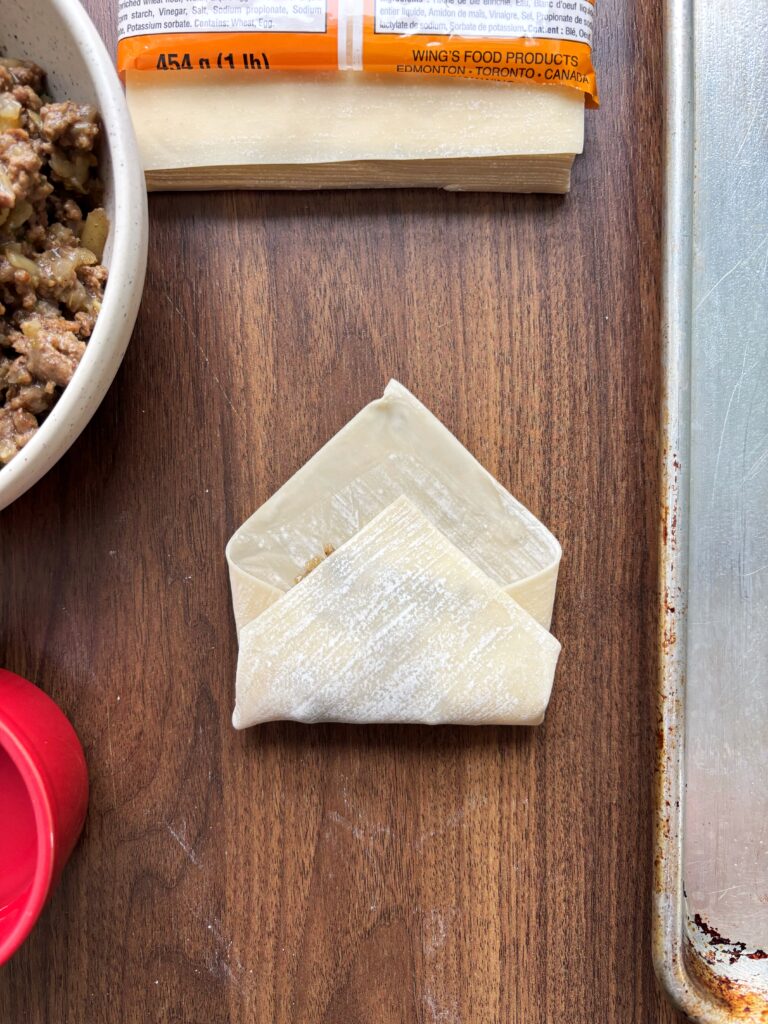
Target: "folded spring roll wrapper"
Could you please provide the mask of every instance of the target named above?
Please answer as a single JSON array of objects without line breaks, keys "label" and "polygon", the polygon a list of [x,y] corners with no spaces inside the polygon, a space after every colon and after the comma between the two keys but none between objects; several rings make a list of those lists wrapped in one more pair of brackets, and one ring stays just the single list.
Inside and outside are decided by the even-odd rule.
[{"label": "folded spring roll wrapper", "polygon": [[550,695],[560,645],[537,621],[457,548],[402,496],[312,571],[304,580],[241,630],[235,725],[239,728],[270,720],[369,722],[390,723],[537,724],[542,720]]},{"label": "folded spring roll wrapper", "polygon": [[[414,514],[421,513],[415,524],[406,517],[396,521],[423,532],[425,552],[437,534],[500,593],[512,599],[540,630],[541,650],[551,654],[557,642],[548,635],[561,552],[558,542],[538,520],[506,491],[426,408],[398,382],[391,381],[382,398],[364,408],[238,530],[227,545],[235,617],[240,639],[235,725],[240,727],[277,717],[304,720],[395,721],[540,722],[552,683],[539,680],[524,713],[510,699],[492,714],[484,704],[461,711],[449,701],[440,706],[447,717],[435,718],[435,707],[408,710],[392,698],[389,718],[361,717],[338,697],[317,713],[288,686],[292,701],[274,701],[262,691],[273,690],[276,679],[286,691],[286,674],[264,648],[270,642],[279,647],[274,629],[283,609],[297,616],[297,604],[315,624],[303,633],[305,678],[314,689],[319,686],[317,646],[311,635],[320,628],[320,608],[310,614],[306,587],[326,562],[296,585],[305,568],[331,547],[336,552],[403,496]],[[370,593],[374,612],[385,615],[394,598]],[[326,579],[324,591],[329,602],[327,575],[336,561],[335,554],[326,560],[332,566],[316,578],[312,592]],[[440,677],[444,690],[459,682],[446,677],[446,665],[441,661]],[[338,668],[332,658],[323,662],[339,682]],[[389,519],[388,544],[396,548]],[[299,686],[299,663],[292,662]],[[366,585],[359,571],[359,587]]]}]

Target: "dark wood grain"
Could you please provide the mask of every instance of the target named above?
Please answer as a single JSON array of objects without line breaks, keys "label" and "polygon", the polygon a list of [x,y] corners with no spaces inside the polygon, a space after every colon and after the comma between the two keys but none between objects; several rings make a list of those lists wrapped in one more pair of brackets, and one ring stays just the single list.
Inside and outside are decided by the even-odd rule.
[{"label": "dark wood grain", "polygon": [[[587,144],[568,199],[419,193],[155,195],[151,199],[151,251],[144,303],[126,361],[96,417],[72,450],[40,484],[0,516],[2,587],[0,663],[37,681],[70,715],[85,745],[93,787],[87,829],[59,888],[27,945],[0,975],[0,1020],[9,1024],[164,1021],[205,1024],[583,1024],[676,1021],[657,989],[649,956],[659,348],[660,26],[657,4],[615,0],[599,4],[602,111],[588,115]],[[408,385],[506,485],[554,530],[565,550],[554,628],[565,647],[547,723],[536,730],[304,727],[277,724],[237,734],[230,725],[236,650],[223,551],[232,530],[393,376]],[[114,3],[92,0],[88,6],[112,46]]]}]

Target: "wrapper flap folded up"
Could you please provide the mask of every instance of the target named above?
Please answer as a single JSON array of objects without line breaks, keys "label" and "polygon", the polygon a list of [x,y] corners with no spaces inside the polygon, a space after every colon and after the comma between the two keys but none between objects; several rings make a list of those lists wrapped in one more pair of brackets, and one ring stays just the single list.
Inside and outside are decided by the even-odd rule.
[{"label": "wrapper flap folded up", "polygon": [[235,723],[238,728],[269,720],[369,722],[390,723],[539,724],[548,703],[560,644],[479,568],[439,532],[406,498],[400,498],[312,571],[308,577],[241,630]]}]

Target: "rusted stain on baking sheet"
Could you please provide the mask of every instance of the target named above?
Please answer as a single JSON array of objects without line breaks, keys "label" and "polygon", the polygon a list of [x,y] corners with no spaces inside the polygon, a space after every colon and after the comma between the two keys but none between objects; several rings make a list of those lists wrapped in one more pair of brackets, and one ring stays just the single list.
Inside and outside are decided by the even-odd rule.
[{"label": "rusted stain on baking sheet", "polygon": [[[761,991],[754,986],[754,970],[763,968],[768,955],[763,949],[749,948],[737,938],[721,935],[713,925],[698,916],[688,919],[682,869],[685,651],[678,638],[684,635],[686,610],[685,577],[686,525],[681,504],[680,486],[682,471],[680,455],[669,443],[676,435],[676,423],[664,416],[665,444],[662,454],[662,485],[664,497],[660,535],[660,593],[659,644],[660,657],[656,733],[656,818],[654,864],[655,907],[652,939],[656,969],[670,997],[692,1020],[705,1024],[734,1024],[741,1021],[768,1024],[768,989]],[[734,977],[737,971],[749,977]]]},{"label": "rusted stain on baking sheet", "polygon": [[[661,612],[659,623],[660,671],[656,731],[656,816],[657,824],[654,857],[654,872],[655,892],[660,895],[669,889],[676,871],[668,855],[671,843],[676,839],[680,814],[680,801],[673,769],[679,759],[677,722],[682,712],[682,704],[676,685],[670,686],[670,680],[677,679],[672,668],[678,635],[677,619],[683,605],[681,589],[676,578],[675,556],[677,545],[680,459],[665,445],[662,454],[662,485],[664,497],[660,526]],[[664,429],[670,430],[669,412],[665,408]],[[661,945],[661,935],[655,938]]]},{"label": "rusted stain on baking sheet", "polygon": [[685,965],[691,977],[722,1008],[720,1017],[711,1017],[712,1020],[751,1022],[758,1024],[768,1024],[768,994],[762,994],[735,979],[727,973],[735,954],[736,960],[744,954],[751,959],[756,955],[767,955],[761,950],[746,953],[737,951],[743,944],[725,939],[699,918],[691,928],[698,934],[696,945],[689,936],[684,945],[684,957]]},{"label": "rusted stain on baking sheet", "polygon": [[[661,634],[660,640],[662,653],[667,652],[676,645],[678,636],[677,622],[678,610],[682,603],[681,588],[677,582],[676,561],[678,553],[679,491],[681,464],[679,455],[665,447],[662,459],[662,482],[665,498],[662,504],[661,533],[662,599]],[[662,690],[662,700],[665,695]]]},{"label": "rusted stain on baking sheet", "polygon": [[669,995],[693,1020],[706,1024],[734,1024],[741,1021],[768,1024],[768,992],[758,991],[748,980],[736,979],[732,973],[743,962],[745,971],[768,957],[763,949],[751,949],[737,939],[720,934],[714,926],[700,917],[688,920],[682,873],[682,782],[685,672],[684,649],[679,649],[678,639],[684,632],[686,603],[683,583],[685,550],[685,525],[680,502],[681,459],[669,443],[675,427],[665,417],[666,445],[662,453],[662,484],[664,496],[660,534],[660,598],[659,641],[660,656],[656,735],[656,818],[654,864],[655,909],[652,936],[656,966]]}]

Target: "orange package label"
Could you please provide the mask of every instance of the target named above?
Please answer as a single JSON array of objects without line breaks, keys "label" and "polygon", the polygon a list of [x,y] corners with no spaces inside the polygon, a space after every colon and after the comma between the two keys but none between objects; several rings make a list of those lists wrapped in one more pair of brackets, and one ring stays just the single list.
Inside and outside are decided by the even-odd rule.
[{"label": "orange package label", "polygon": [[339,68],[335,0],[176,0],[118,0],[118,70],[157,70],[180,71],[220,69],[260,72],[279,70],[330,70]]},{"label": "orange package label", "polygon": [[597,105],[596,81],[591,59],[594,0],[421,0],[368,0],[369,8],[366,12],[361,64],[366,69],[409,74],[570,86],[587,94],[590,105]]},{"label": "orange package label", "polygon": [[162,0],[118,0],[118,69],[182,71],[217,69],[262,72],[285,70],[356,70],[422,76],[566,86],[583,92],[590,106],[599,104],[591,54],[595,0]]}]

